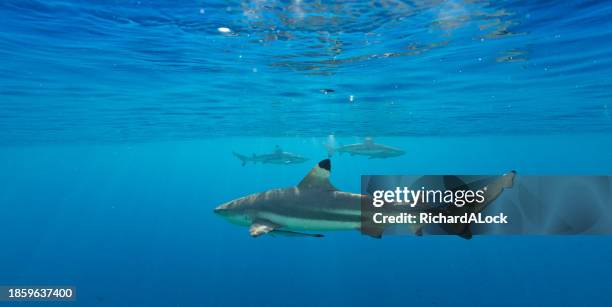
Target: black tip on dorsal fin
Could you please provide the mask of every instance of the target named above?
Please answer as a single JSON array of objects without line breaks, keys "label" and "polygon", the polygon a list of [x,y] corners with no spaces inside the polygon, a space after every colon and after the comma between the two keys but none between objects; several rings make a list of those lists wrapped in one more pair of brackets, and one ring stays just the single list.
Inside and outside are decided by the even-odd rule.
[{"label": "black tip on dorsal fin", "polygon": [[324,169],[328,171],[331,171],[331,163],[330,159],[325,159],[321,161],[318,164],[319,167]]}]

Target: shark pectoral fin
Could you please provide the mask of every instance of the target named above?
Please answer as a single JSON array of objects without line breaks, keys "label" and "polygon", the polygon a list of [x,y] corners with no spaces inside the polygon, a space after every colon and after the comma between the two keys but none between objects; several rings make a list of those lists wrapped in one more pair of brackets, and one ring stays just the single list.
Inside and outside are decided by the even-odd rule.
[{"label": "shark pectoral fin", "polygon": [[329,178],[331,170],[331,163],[330,159],[324,159],[314,166],[311,170],[302,180],[297,187],[301,189],[313,189],[333,191],[338,190],[329,182]]},{"label": "shark pectoral fin", "polygon": [[302,236],[311,237],[324,237],[324,235],[320,234],[314,234],[297,232],[284,230],[274,230],[269,234],[274,235],[293,236],[304,237]]},{"label": "shark pectoral fin", "polygon": [[253,223],[250,227],[249,232],[252,237],[257,237],[263,235],[272,231],[277,227],[273,224],[266,221],[258,221]]}]

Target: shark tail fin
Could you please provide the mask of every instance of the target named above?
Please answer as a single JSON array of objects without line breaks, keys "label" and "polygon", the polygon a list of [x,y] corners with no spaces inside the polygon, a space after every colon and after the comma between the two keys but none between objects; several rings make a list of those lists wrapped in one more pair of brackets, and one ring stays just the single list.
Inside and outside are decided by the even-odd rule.
[{"label": "shark tail fin", "polygon": [[[449,234],[456,235],[464,239],[471,239],[473,235],[469,223],[449,223],[447,224],[440,224],[440,227]],[[460,178],[456,176],[444,176],[444,183],[447,188],[454,191],[456,190],[467,189],[468,185]],[[451,205],[445,210],[441,210],[440,212],[445,215],[450,216],[458,216],[468,213],[466,206],[459,207]]]},{"label": "shark tail fin", "polygon": [[241,160],[242,164],[242,166],[245,166],[248,161],[248,157],[244,155],[239,154],[235,152],[233,152],[233,155],[237,157],[237,158]]},{"label": "shark tail fin", "polygon": [[[455,235],[468,240],[472,238],[473,234],[470,228],[470,223],[448,223],[438,225],[448,234]],[[442,211],[442,214],[449,216],[457,216],[461,215],[465,213],[465,211],[458,207],[453,206],[446,210]]]},{"label": "shark tail fin", "polygon": [[451,234],[455,235],[468,240],[472,238],[473,234],[471,230],[471,225],[468,223],[458,223],[454,224],[447,224],[447,226],[443,228]]}]

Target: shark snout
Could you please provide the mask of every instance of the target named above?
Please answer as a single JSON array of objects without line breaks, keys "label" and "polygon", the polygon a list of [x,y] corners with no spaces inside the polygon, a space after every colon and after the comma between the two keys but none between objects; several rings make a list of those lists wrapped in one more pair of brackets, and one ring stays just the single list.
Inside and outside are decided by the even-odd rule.
[{"label": "shark snout", "polygon": [[231,215],[240,214],[242,210],[241,211],[240,203],[238,202],[233,201],[231,202],[224,203],[215,208],[213,211],[216,214],[218,214],[226,217]]},{"label": "shark snout", "polygon": [[250,225],[252,220],[248,211],[241,207],[241,202],[232,201],[232,202],[225,203],[215,208],[213,211],[216,214],[232,223],[240,225]]},{"label": "shark snout", "polygon": [[228,212],[227,211],[229,210],[228,206],[229,208],[228,204],[224,204],[215,208],[213,211],[215,214],[219,214],[221,215]]}]

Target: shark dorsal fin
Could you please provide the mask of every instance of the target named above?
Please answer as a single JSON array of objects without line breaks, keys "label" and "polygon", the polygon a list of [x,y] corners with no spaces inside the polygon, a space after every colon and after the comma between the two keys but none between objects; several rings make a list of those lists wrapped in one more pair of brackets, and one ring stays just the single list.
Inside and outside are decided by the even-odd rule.
[{"label": "shark dorsal fin", "polygon": [[365,137],[363,142],[366,146],[370,146],[374,144],[374,141],[372,137]]},{"label": "shark dorsal fin", "polygon": [[329,178],[331,170],[331,163],[330,159],[324,159],[314,166],[311,170],[302,180],[297,187],[301,189],[307,189],[330,190],[336,190],[336,188],[329,182]]},{"label": "shark dorsal fin", "polygon": [[281,154],[283,152],[282,148],[278,145],[276,145],[274,151],[275,154]]}]

